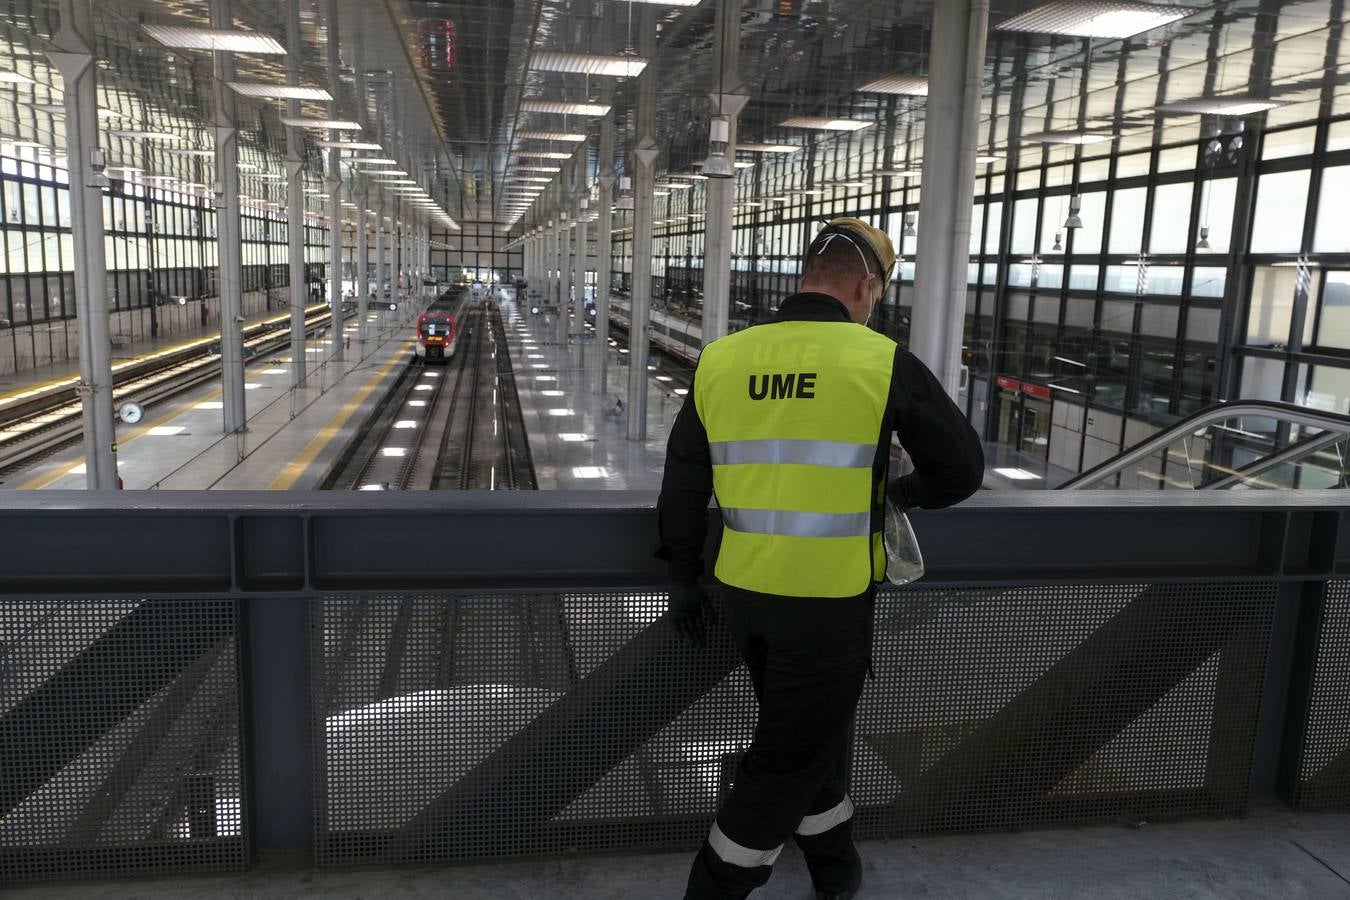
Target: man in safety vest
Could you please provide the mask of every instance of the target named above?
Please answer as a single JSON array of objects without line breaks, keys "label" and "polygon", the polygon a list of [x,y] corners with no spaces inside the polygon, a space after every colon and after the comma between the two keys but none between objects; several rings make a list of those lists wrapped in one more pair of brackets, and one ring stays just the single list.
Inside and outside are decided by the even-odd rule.
[{"label": "man in safety vest", "polygon": [[[894,341],[865,327],[894,270],[895,252],[887,235],[855,217],[829,221],[809,246],[799,293],[784,300],[775,319],[714,341],[703,349],[690,393],[670,433],[659,509],[660,557],[670,562],[670,620],[687,642],[702,647],[707,597],[700,585],[709,498],[715,492],[724,528],[715,574],[723,589],[730,630],[747,665],[760,708],[758,728],[690,874],[686,898],[740,898],[766,882],[786,839],[792,835],[804,854],[818,898],[853,898],[863,871],[852,837],[853,804],[846,793],[852,719],[871,663],[873,598],[887,565],[882,538],[886,495],[903,509],[943,507],[963,500],[980,487],[984,471],[980,439],[928,369]],[[893,432],[915,464],[913,473],[886,484]]]}]

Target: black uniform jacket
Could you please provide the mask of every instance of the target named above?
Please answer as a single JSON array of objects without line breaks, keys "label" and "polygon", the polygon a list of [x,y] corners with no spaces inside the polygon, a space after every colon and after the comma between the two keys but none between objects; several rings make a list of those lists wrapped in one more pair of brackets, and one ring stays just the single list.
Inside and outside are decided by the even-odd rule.
[{"label": "black uniform jacket", "polygon": [[[979,437],[928,368],[913,355],[897,347],[883,435],[887,443],[893,430],[914,464],[914,471],[889,484],[888,494],[900,508],[944,508],[968,497],[981,487],[984,469],[983,451]],[[663,481],[658,508],[659,537],[656,556],[669,562],[671,579],[678,583],[693,583],[704,571],[703,551],[706,539],[708,504],[714,488],[707,430],[697,414],[692,384],[669,436]],[[819,293],[799,293],[783,301],[775,321],[850,321],[844,305],[834,297]],[[889,452],[884,447],[878,452],[879,467],[884,465]],[[754,327],[774,327],[772,321]],[[876,477],[886,478],[884,468]]]}]

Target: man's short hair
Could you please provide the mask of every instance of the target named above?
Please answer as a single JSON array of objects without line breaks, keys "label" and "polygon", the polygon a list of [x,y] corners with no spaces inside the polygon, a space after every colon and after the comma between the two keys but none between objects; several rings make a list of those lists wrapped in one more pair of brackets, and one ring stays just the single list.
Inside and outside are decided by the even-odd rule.
[{"label": "man's short hair", "polygon": [[869,272],[876,275],[881,269],[866,243],[850,235],[826,230],[819,234],[808,249],[803,268],[803,277],[816,278],[828,281],[853,280],[861,277]]}]

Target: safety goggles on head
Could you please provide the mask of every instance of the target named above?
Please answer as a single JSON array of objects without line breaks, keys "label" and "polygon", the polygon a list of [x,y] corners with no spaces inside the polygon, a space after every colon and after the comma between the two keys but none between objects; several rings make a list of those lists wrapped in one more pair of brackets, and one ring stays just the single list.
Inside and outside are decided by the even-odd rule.
[{"label": "safety goggles on head", "polygon": [[[830,225],[815,238],[819,246],[815,254],[823,253],[834,239],[841,238],[853,246],[862,261],[868,274],[876,274],[882,285],[882,294],[884,295],[894,274],[895,268],[894,260],[883,272],[880,262],[870,244],[865,237],[845,225]],[[871,253],[873,262],[869,262],[868,257]],[[868,248],[865,253],[864,246]]]}]

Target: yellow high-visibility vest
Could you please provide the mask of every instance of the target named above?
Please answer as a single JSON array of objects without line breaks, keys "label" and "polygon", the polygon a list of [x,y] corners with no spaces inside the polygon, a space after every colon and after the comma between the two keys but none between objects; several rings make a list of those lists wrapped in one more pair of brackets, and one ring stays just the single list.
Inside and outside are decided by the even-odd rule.
[{"label": "yellow high-visibility vest", "polygon": [[789,596],[844,597],[860,594],[884,575],[886,560],[881,531],[884,479],[874,479],[874,463],[889,450],[889,434],[882,434],[896,348],[896,342],[861,325],[847,322],[782,321],[753,327],[716,340],[704,348],[695,377],[695,404],[710,444],[714,489],[725,527],[715,575],[723,583],[751,591]]}]

